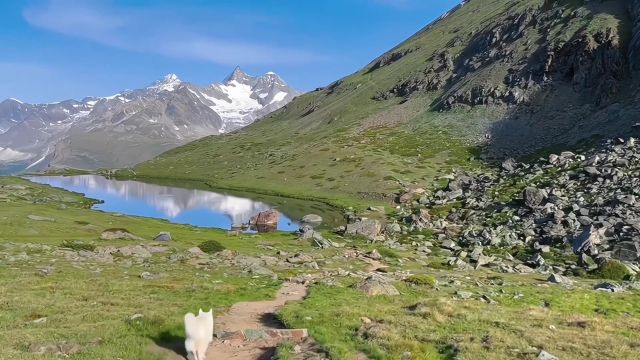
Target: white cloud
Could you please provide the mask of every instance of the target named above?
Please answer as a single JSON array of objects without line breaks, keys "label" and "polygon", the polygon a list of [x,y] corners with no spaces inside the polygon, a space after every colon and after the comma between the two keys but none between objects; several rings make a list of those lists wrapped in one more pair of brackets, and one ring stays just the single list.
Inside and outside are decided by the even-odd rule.
[{"label": "white cloud", "polygon": [[88,40],[112,47],[138,52],[156,54],[175,58],[210,62],[223,65],[274,64],[300,64],[320,61],[326,58],[306,49],[271,44],[259,41],[236,38],[232,35],[236,26],[238,31],[247,26],[237,19],[232,22],[222,19],[211,19],[207,26],[195,26],[195,22],[182,16],[179,12],[161,8],[139,10],[134,8],[120,9],[99,1],[45,0],[35,5],[27,8],[23,12],[24,18],[30,25],[65,35]]}]

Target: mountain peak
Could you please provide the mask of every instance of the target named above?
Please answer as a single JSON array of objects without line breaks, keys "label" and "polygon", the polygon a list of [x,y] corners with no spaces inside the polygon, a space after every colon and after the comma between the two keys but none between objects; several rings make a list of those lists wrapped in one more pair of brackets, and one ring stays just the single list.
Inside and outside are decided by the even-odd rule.
[{"label": "mountain peak", "polygon": [[254,78],[246,73],[238,66],[234,69],[234,70],[230,75],[225,78],[224,83],[229,83],[233,81],[235,81],[239,83],[244,83],[246,84],[251,82]]},{"label": "mountain peak", "polygon": [[158,91],[158,92],[163,91],[173,91],[178,86],[182,83],[182,82],[175,73],[171,73],[166,75],[161,79],[158,80],[148,87],[148,89]]},{"label": "mountain peak", "polygon": [[14,102],[16,102],[20,104],[24,104],[24,102],[16,98],[11,98],[7,99],[10,100]]},{"label": "mountain peak", "polygon": [[176,74],[172,73],[165,75],[163,79],[161,80],[164,82],[173,82],[180,81]]}]

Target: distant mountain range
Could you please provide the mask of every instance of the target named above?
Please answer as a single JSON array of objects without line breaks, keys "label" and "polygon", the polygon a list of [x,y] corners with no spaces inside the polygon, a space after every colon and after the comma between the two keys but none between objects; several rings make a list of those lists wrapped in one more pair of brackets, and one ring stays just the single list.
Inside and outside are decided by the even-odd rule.
[{"label": "distant mountain range", "polygon": [[253,77],[236,68],[223,82],[203,87],[182,81],[174,74],[170,74],[143,89],[129,90],[107,97],[87,97],[81,101],[71,100],[47,104],[28,104],[16,99],[8,99],[0,103],[0,173],[11,173],[27,169],[33,171],[51,167],[57,168],[68,167],[86,169],[121,167],[131,166],[154,157],[172,148],[206,136],[224,134],[245,126],[265,115],[284,106],[300,93],[292,88],[276,74],[271,72],[259,77]]}]

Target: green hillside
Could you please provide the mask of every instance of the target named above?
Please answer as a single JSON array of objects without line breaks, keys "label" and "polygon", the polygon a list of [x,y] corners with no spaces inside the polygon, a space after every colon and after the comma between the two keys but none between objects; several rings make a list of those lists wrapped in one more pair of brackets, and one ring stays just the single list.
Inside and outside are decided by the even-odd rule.
[{"label": "green hillside", "polygon": [[179,178],[204,181],[214,186],[239,188],[301,196],[335,199],[383,199],[398,187],[398,181],[431,181],[452,168],[485,166],[483,159],[527,155],[553,145],[574,143],[584,139],[628,131],[635,118],[628,116],[609,117],[613,105],[617,115],[638,113],[633,104],[636,95],[628,68],[628,43],[633,35],[628,1],[471,0],[442,19],[431,24],[400,45],[357,72],[324,88],[302,95],[283,109],[237,132],[223,136],[208,137],[168,152],[135,168],[138,177]]}]

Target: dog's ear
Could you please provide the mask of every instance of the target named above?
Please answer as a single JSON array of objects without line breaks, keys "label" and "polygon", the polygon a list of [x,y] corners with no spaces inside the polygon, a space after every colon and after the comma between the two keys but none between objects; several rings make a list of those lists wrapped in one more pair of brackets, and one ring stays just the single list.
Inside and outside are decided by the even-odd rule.
[{"label": "dog's ear", "polygon": [[201,315],[203,312],[201,308],[199,310],[199,314],[197,315]]}]

